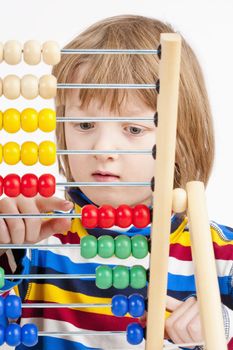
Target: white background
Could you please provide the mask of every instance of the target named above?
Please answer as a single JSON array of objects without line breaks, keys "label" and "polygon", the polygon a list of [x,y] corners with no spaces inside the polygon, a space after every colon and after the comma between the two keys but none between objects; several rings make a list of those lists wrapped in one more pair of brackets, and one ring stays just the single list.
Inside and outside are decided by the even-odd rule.
[{"label": "white background", "polygon": [[[213,172],[206,193],[210,219],[229,226],[233,226],[232,207],[233,188],[232,181],[233,168],[232,163],[233,140],[232,133],[233,126],[232,105],[233,51],[232,47],[233,27],[233,2],[229,0],[220,1],[176,0],[89,0],[82,1],[76,0],[34,0],[6,1],[0,0],[0,41],[4,42],[11,39],[20,40],[22,43],[30,39],[36,39],[42,42],[52,39],[57,41],[62,47],[81,31],[94,22],[105,17],[121,14],[135,14],[149,16],[163,20],[172,24],[176,30],[183,34],[195,51],[201,63],[205,76],[213,113],[216,139],[216,157]],[[49,68],[42,63],[38,66],[28,66],[23,63],[13,67],[2,63],[0,67],[0,77],[14,73],[20,76],[27,74],[43,75],[49,72]],[[7,108],[14,107],[20,110],[24,108],[33,107],[39,110],[48,106],[53,107],[53,103],[39,98],[29,102],[23,99],[12,101],[0,98],[0,110],[4,111]],[[39,140],[48,139],[47,135],[38,132],[30,135],[20,132],[10,135],[1,130],[0,139],[2,144],[10,140],[20,143],[27,140]],[[10,168],[3,164],[1,166],[1,175],[5,176],[8,172],[15,172],[22,174],[30,171],[19,164]],[[49,171],[38,164],[35,171],[38,175]],[[50,169],[53,173],[57,171],[57,166]],[[53,140],[53,135],[49,134],[49,138]],[[57,195],[62,196],[62,192],[57,192]]]}]

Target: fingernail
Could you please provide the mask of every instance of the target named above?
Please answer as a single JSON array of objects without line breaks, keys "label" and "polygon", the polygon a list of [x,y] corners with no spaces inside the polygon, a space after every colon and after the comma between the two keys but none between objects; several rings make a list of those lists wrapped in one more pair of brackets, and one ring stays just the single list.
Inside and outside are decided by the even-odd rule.
[{"label": "fingernail", "polygon": [[67,206],[71,206],[72,205],[73,207],[73,202],[69,201],[64,201],[64,205]]}]

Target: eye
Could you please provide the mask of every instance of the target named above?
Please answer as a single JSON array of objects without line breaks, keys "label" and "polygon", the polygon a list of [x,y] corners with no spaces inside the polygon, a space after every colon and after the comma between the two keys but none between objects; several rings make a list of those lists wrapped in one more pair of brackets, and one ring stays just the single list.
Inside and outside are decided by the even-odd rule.
[{"label": "eye", "polygon": [[94,127],[94,123],[88,122],[83,122],[81,123],[75,123],[75,127],[80,128],[82,130],[88,130]]},{"label": "eye", "polygon": [[129,129],[131,134],[136,135],[142,134],[144,130],[141,128],[134,126],[129,126],[128,129]]}]

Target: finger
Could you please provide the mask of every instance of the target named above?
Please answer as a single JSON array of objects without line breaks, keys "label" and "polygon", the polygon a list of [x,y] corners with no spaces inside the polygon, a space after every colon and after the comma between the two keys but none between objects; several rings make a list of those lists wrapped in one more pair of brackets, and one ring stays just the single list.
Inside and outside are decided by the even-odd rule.
[{"label": "finger", "polygon": [[47,221],[42,223],[40,235],[40,241],[43,240],[56,233],[62,233],[70,229],[71,223],[71,219],[59,218],[57,219],[53,219],[47,220]]},{"label": "finger", "polygon": [[182,337],[179,336],[180,332],[178,330],[177,332],[178,325],[176,325],[176,329],[174,329],[174,325],[177,319],[187,311],[196,301],[197,300],[193,297],[190,297],[184,302],[174,311],[172,313],[170,317],[169,316],[165,322],[165,330],[169,337],[176,343],[182,343]]},{"label": "finger", "polygon": [[[10,236],[10,241],[14,244],[21,244],[24,242],[25,234],[25,225],[23,220],[19,218],[15,217],[17,218],[8,219],[4,219]],[[3,213],[15,214],[19,214],[18,209],[16,205],[16,202],[7,198],[3,200],[2,199],[0,206],[0,211]]]},{"label": "finger", "polygon": [[[186,343],[195,342],[196,339],[193,338],[190,333],[188,328],[190,323],[194,317],[198,316],[199,312],[197,302],[194,304],[187,310],[175,321],[173,325],[173,329],[182,341],[182,343]],[[193,328],[195,328],[195,326],[196,325],[192,324]]]},{"label": "finger", "polygon": [[[28,219],[24,219],[25,229],[25,243],[35,243],[39,241],[39,236],[41,228],[42,222],[43,221],[39,218],[26,218]],[[17,202],[18,211],[21,213],[29,214],[31,213],[35,214],[39,214],[39,212],[34,199],[26,198],[22,196],[19,196]]]},{"label": "finger", "polygon": [[8,229],[7,225],[4,219],[0,219],[0,243],[3,244],[9,244],[11,241],[10,235]]},{"label": "finger", "polygon": [[45,198],[41,196],[38,196],[35,198],[37,207],[40,212],[47,212],[57,210],[68,211],[72,209],[74,205],[73,202],[68,201],[54,196],[49,198]]},{"label": "finger", "polygon": [[197,313],[189,323],[187,327],[189,334],[193,341],[202,343],[201,342],[203,341],[203,335],[201,321],[199,312]]}]

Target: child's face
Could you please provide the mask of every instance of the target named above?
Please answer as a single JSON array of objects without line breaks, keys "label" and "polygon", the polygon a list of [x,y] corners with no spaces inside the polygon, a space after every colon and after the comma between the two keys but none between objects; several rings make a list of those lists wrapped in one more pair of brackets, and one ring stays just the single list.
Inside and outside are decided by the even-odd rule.
[{"label": "child's face", "polygon": [[[147,149],[151,150],[155,142],[155,127],[153,121],[133,121],[133,117],[141,117],[146,116],[153,117],[155,111],[145,105],[142,101],[135,97],[134,93],[130,92],[126,101],[122,102],[120,114],[114,113],[104,106],[100,109],[100,103],[95,98],[85,110],[80,109],[79,89],[74,89],[67,98],[65,112],[66,116],[87,117],[114,117],[123,116],[132,118],[132,122],[84,122],[80,123],[76,122],[65,122],[65,134],[67,149],[80,150],[120,150]],[[152,155],[128,154],[117,154],[76,155],[68,155],[70,169],[74,180],[80,182],[91,182],[95,181],[134,182],[150,181],[154,174],[155,162]],[[131,206],[138,204],[152,205],[152,193],[150,187],[115,187],[111,186],[105,187],[90,187],[81,187],[81,189],[92,201],[98,205],[109,204],[116,207],[122,204],[127,204]],[[99,176],[93,174],[100,171],[105,172],[111,172],[115,177]]]}]

